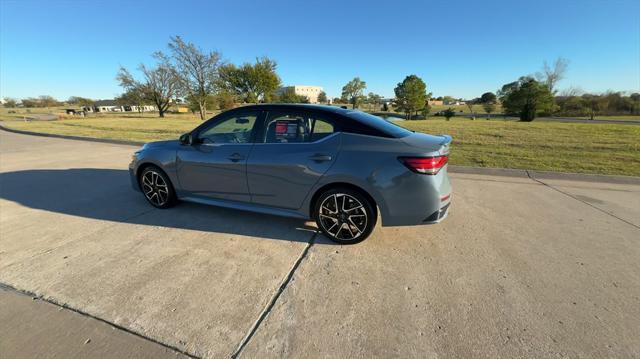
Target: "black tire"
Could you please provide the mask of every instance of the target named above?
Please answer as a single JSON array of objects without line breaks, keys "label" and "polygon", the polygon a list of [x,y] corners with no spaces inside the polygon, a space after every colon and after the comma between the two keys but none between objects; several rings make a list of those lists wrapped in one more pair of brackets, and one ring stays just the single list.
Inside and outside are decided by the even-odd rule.
[{"label": "black tire", "polygon": [[175,205],[177,201],[175,191],[169,178],[161,169],[153,165],[149,165],[143,169],[138,179],[140,188],[146,200],[152,205],[157,208],[164,209],[169,208]]},{"label": "black tire", "polygon": [[318,198],[315,203],[313,215],[318,227],[324,235],[336,243],[345,244],[353,244],[358,243],[366,239],[371,233],[375,227],[377,219],[377,213],[373,202],[360,192],[347,188],[333,188],[322,193]]}]

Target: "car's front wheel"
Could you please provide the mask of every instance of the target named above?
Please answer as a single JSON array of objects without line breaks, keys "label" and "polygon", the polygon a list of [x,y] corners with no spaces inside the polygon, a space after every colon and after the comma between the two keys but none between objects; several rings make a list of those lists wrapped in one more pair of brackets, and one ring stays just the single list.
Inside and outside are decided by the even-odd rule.
[{"label": "car's front wheel", "polygon": [[167,175],[160,169],[154,166],[147,166],[142,172],[139,179],[140,188],[148,202],[155,207],[163,209],[168,208],[174,205],[176,201],[175,191]]},{"label": "car's front wheel", "polygon": [[367,197],[357,191],[346,188],[335,188],[322,193],[316,202],[314,214],[318,227],[327,237],[336,242],[342,244],[351,244],[360,242],[367,238],[373,230],[377,221],[377,217],[374,205]]}]

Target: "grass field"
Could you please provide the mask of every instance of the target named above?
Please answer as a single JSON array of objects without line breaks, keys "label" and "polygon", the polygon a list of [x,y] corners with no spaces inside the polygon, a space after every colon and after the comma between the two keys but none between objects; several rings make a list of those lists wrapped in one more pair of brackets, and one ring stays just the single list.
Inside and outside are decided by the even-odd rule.
[{"label": "grass field", "polygon": [[503,121],[471,121],[465,118],[454,118],[448,122],[443,120],[407,121],[402,124],[412,130],[434,134],[448,134],[454,137],[451,156],[451,164],[471,166],[531,169],[553,171],[640,176],[640,126],[608,124],[579,124],[567,123]]},{"label": "grass field", "polygon": [[[450,122],[436,116],[424,121],[404,121],[399,124],[412,130],[434,134],[448,134],[454,137],[451,155],[451,164],[482,167],[515,168],[571,172],[640,176],[640,126],[609,124],[585,124],[538,122],[526,123],[515,121],[493,120],[489,121],[481,120],[472,121],[466,118],[454,117]],[[106,114],[93,117],[66,119],[54,121],[25,121],[0,114],[4,126],[21,130],[88,137],[138,141],[149,141],[165,139],[173,139],[197,126],[201,121],[192,114],[168,115],[163,120],[152,114]]]}]

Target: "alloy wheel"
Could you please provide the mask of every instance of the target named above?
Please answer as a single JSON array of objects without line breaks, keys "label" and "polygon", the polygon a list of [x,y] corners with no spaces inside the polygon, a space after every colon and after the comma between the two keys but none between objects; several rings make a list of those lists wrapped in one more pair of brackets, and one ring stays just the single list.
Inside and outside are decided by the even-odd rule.
[{"label": "alloy wheel", "polygon": [[157,172],[153,170],[148,170],[143,174],[142,179],[142,186],[143,192],[145,196],[149,201],[157,206],[162,206],[166,204],[169,199],[169,189],[167,184],[161,175]]},{"label": "alloy wheel", "polygon": [[325,231],[333,237],[339,240],[346,241],[355,240],[365,232],[368,220],[366,211],[363,205],[359,200],[352,196],[344,193],[337,193],[329,196],[321,203],[318,214],[320,223]]}]

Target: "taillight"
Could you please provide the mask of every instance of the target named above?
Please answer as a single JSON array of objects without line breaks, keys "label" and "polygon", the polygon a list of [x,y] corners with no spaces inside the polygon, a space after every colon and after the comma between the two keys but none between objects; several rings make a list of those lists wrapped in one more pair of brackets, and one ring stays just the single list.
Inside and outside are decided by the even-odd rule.
[{"label": "taillight", "polygon": [[399,160],[408,168],[414,172],[422,174],[433,175],[437,174],[440,170],[448,161],[448,156],[444,155],[443,156],[429,157],[399,157]]}]

